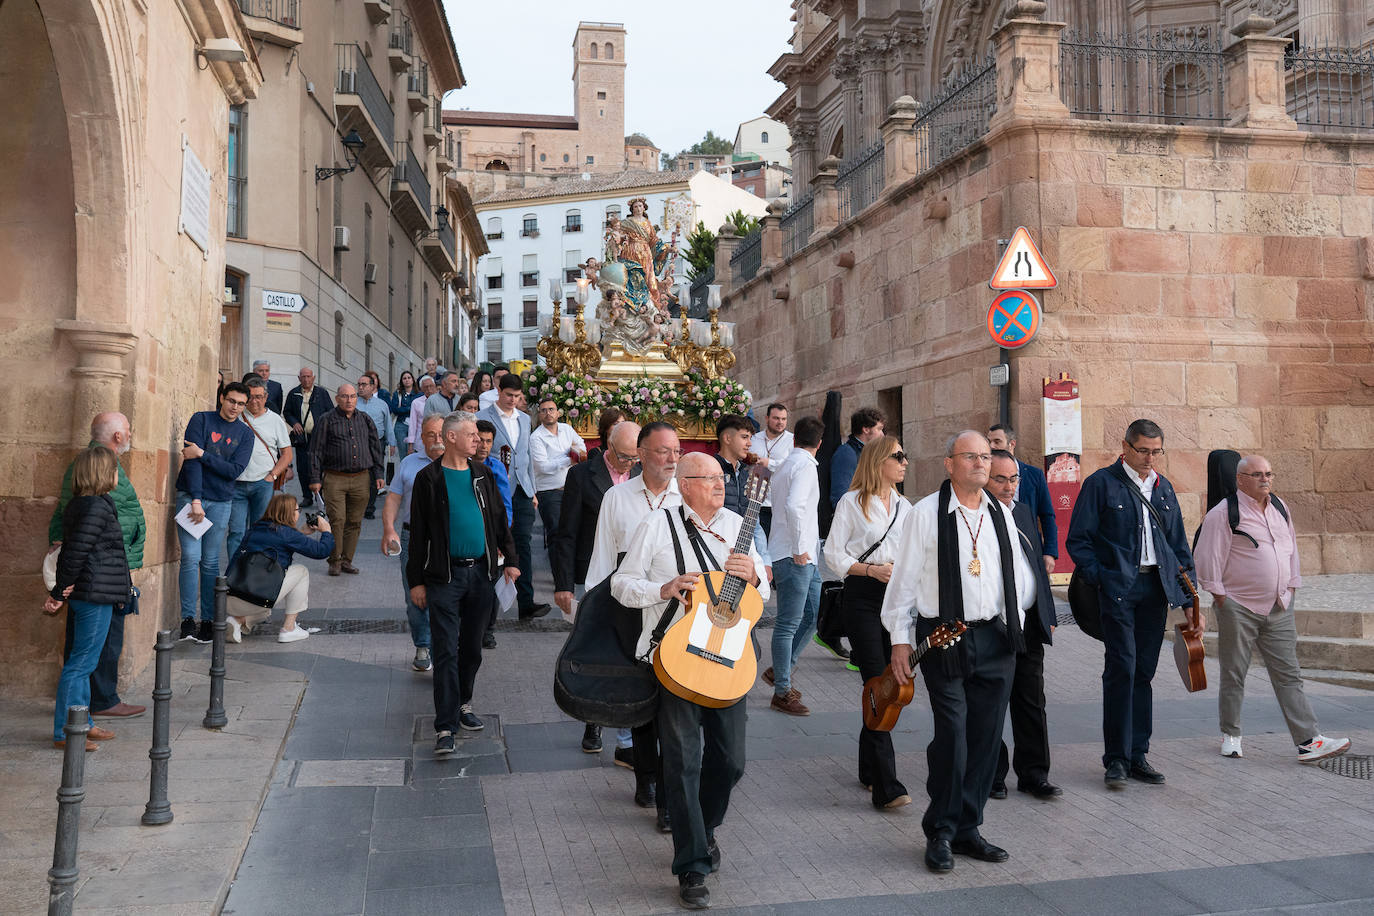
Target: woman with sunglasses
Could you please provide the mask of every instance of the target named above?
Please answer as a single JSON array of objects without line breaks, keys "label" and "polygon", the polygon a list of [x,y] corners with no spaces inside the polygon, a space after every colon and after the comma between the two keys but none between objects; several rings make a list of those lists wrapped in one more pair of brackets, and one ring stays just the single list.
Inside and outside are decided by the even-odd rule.
[{"label": "woman with sunglasses", "polygon": [[[839,500],[823,553],[831,578],[843,578],[844,586],[841,602],[845,629],[851,645],[850,663],[857,665],[864,681],[883,673],[892,652],[889,636],[881,621],[880,613],[906,515],[912,508],[895,487],[905,479],[908,461],[896,437],[886,436],[864,445],[848,492]],[[895,756],[890,733],[860,728],[858,774],[860,784],[871,792],[872,804],[879,809],[896,809],[912,802],[906,788],[897,778]]]}]

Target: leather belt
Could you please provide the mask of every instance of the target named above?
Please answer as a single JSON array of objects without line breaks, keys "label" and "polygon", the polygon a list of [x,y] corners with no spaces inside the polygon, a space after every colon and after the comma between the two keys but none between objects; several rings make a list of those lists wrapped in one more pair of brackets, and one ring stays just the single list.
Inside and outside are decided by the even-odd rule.
[{"label": "leather belt", "polygon": [[324,469],[322,473],[343,476],[355,476],[367,473],[369,473],[369,469],[366,469],[354,471],[348,471],[328,469]]},{"label": "leather belt", "polygon": [[992,618],[988,619],[985,619],[973,621],[965,621],[966,627],[970,629],[979,627],[995,623],[1000,622],[1000,618]]},{"label": "leather belt", "polygon": [[454,568],[462,568],[475,566],[479,558],[466,558],[450,557],[450,565]]},{"label": "leather belt", "polygon": [[1140,565],[1138,569],[1138,573],[1146,573],[1158,571],[1158,564],[1154,564],[1152,565]]}]

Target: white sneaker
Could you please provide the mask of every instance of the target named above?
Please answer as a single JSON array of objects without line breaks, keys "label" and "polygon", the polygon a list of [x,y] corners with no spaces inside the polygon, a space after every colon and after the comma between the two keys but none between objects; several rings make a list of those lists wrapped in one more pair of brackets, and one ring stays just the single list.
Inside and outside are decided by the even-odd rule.
[{"label": "white sneaker", "polygon": [[242,628],[237,619],[230,615],[227,619],[228,628],[227,637],[229,641],[237,644],[242,642]]},{"label": "white sneaker", "polygon": [[277,640],[280,643],[288,643],[303,640],[308,638],[310,634],[305,628],[298,625],[294,629],[280,631]]},{"label": "white sneaker", "polygon": [[1241,736],[1234,736],[1223,734],[1222,737],[1221,755],[1230,758],[1243,758],[1241,746]]},{"label": "white sneaker", "polygon": [[1336,756],[1344,753],[1352,746],[1349,738],[1328,738],[1319,734],[1307,743],[1298,746],[1299,763],[1311,763],[1329,756]]}]

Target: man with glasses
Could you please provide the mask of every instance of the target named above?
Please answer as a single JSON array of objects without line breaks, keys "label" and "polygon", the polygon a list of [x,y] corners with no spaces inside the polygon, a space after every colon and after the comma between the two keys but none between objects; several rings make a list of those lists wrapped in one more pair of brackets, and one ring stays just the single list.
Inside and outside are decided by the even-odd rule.
[{"label": "man with glasses", "polygon": [[[636,444],[640,429],[637,423],[622,420],[613,427],[600,454],[571,468],[566,475],[558,521],[550,542],[550,558],[555,587],[554,600],[564,615],[571,620],[574,600],[581,597],[596,538],[597,524],[606,494],[614,485],[626,482],[636,472],[639,459]],[[632,737],[629,729],[620,729],[617,735],[616,761],[633,766]],[[599,753],[602,749],[600,726],[587,723],[580,747],[586,753]]]},{"label": "man with glasses", "polygon": [[1236,471],[1237,493],[1214,506],[1205,516],[1196,548],[1198,587],[1212,593],[1219,631],[1218,655],[1221,671],[1219,698],[1222,757],[1242,758],[1240,718],[1246,676],[1254,646],[1258,643],[1277,699],[1302,764],[1346,752],[1352,744],[1348,738],[1328,738],[1320,734],[1315,714],[1304,692],[1296,648],[1297,636],[1292,601],[1301,581],[1296,531],[1286,506],[1272,492],[1275,475],[1268,460],[1258,455],[1241,457]]},{"label": "man with glasses", "polygon": [[248,464],[235,482],[227,540],[227,554],[232,559],[248,528],[262,517],[274,492],[276,481],[287,472],[293,457],[289,430],[281,417],[268,408],[268,389],[262,378],[250,376],[245,384],[249,391],[247,407],[241,417],[253,434],[252,455]]},{"label": "man with glasses", "polygon": [[336,391],[336,408],[323,415],[315,428],[310,447],[312,466],[311,492],[323,492],[327,513],[333,525],[342,530],[329,559],[329,576],[337,576],[342,572],[356,575],[359,571],[352,563],[360,533],[362,518],[372,492],[385,488],[384,453],[376,427],[371,418],[357,409],[357,388],[345,382]]},{"label": "man with glasses", "polygon": [[297,376],[300,384],[287,393],[281,416],[290,428],[297,478],[304,499],[310,492],[312,461],[309,454],[309,443],[317,421],[333,408],[326,390],[316,384],[315,372],[307,367],[301,369]]},{"label": "man with glasses", "polygon": [[[229,382],[221,392],[219,410],[196,412],[188,422],[181,452],[182,463],[176,481],[176,513],[188,508],[188,520],[195,525],[208,518],[212,525],[198,538],[179,524],[175,526],[181,552],[178,580],[181,622],[180,638],[204,643],[211,641],[215,582],[220,572],[220,552],[225,545],[236,479],[249,463],[255,438],[240,416],[248,403],[249,389],[240,382]],[[195,622],[198,604],[200,621]]]},{"label": "man with glasses", "polygon": [[493,453],[506,467],[511,483],[513,511],[512,535],[519,555],[518,566],[527,573],[516,581],[518,616],[523,621],[545,616],[552,609],[548,603],[535,603],[531,543],[535,511],[533,500],[535,492],[529,461],[530,417],[517,406],[524,384],[518,376],[506,374],[498,381],[495,402],[479,412],[478,418],[490,421],[496,430]]},{"label": "man with glasses", "polygon": [[[358,396],[357,409],[369,417],[377,431],[384,457],[395,444],[389,403],[379,384],[379,378],[375,372],[368,372],[359,377],[357,385]],[[374,520],[376,499],[380,490],[375,489],[370,491],[369,497],[363,519]]]},{"label": "man with glasses", "polygon": [[566,476],[574,463],[584,461],[587,455],[586,443],[569,424],[559,422],[562,413],[552,396],[540,399],[537,408],[538,427],[531,434],[529,446],[531,470],[538,503],[538,511],[544,527],[547,547],[558,526]]},{"label": "man with glasses", "polygon": [[1193,576],[1193,561],[1184,530],[1181,509],[1172,484],[1154,469],[1165,453],[1163,431],[1148,418],[1132,421],[1122,442],[1122,459],[1090,475],[1084,482],[1072,514],[1066,546],[1082,577],[1097,589],[1105,650],[1103,682],[1104,780],[1109,789],[1125,789],[1128,778],[1152,785],[1164,784],[1165,778],[1146,758],[1152,729],[1152,687],[1169,607],[1191,605],[1178,576],[1181,570]]},{"label": "man with glasses", "polygon": [[[1044,552],[1041,560],[1048,574],[1052,574],[1058,558],[1058,528],[1045,474],[1041,469],[1014,458],[1017,466],[1018,483],[1011,496],[1018,505],[1026,505],[1037,519],[1040,539]],[[1017,443],[1015,431],[1010,425],[999,423],[991,426],[988,433],[989,442],[994,450],[1005,450],[1014,456]]]}]

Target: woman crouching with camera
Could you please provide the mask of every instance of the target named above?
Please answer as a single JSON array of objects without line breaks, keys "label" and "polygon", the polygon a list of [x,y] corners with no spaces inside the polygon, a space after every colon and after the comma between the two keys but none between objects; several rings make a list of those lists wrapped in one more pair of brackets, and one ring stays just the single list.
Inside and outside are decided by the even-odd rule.
[{"label": "woman crouching with camera", "polygon": [[[93,446],[77,454],[72,467],[73,496],[62,515],[62,546],[57,559],[56,582],[42,608],[47,615],[57,614],[66,599],[74,625],[71,650],[62,670],[57,688],[53,733],[55,746],[65,747],[65,726],[69,706],[90,706],[90,676],[95,669],[109,631],[112,614],[130,600],[131,579],[116,507],[110,494],[118,485],[118,465],[114,452],[103,446]],[[116,735],[92,723],[84,749],[89,752],[98,749],[97,741],[112,740]]]},{"label": "woman crouching with camera", "polygon": [[306,639],[310,632],[296,624],[297,615],[308,608],[309,572],[304,565],[291,563],[295,553],[314,559],[327,559],[335,542],[326,515],[311,516],[306,530],[320,532],[319,539],[308,537],[298,529],[300,510],[295,497],[279,492],[272,497],[262,518],[249,528],[231,562],[231,570],[241,557],[257,553],[266,554],[285,571],[272,608],[259,607],[232,595],[228,597],[228,639],[236,644],[241,642],[242,633],[253,625],[269,618],[274,609],[280,608],[286,615],[276,641],[286,643]]},{"label": "woman crouching with camera", "polygon": [[[907,458],[896,438],[888,436],[868,443],[861,452],[850,490],[838,502],[823,554],[832,576],[843,579],[844,587],[841,602],[845,630],[851,646],[851,662],[858,667],[864,680],[881,675],[891,658],[890,638],[879,616],[898,549],[904,520],[912,508],[894,487],[905,479]],[[892,809],[908,805],[912,800],[896,774],[895,755],[890,733],[862,728],[859,739],[858,780],[870,792],[875,808]]]}]

